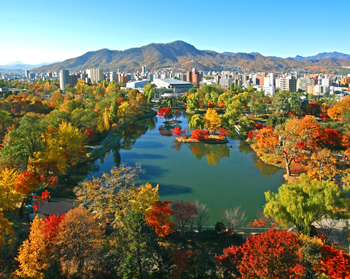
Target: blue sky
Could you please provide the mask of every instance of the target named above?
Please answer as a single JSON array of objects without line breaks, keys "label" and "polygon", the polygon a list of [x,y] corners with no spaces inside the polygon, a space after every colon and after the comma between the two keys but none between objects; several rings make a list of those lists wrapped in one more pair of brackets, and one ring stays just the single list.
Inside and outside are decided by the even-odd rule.
[{"label": "blue sky", "polygon": [[0,65],[15,61],[20,61],[30,64],[63,60],[81,55],[88,51],[104,48],[119,50],[146,45],[150,43],[165,43],[177,40],[183,40],[202,50],[241,52],[258,52],[266,56],[294,57],[296,55],[308,56],[323,52],[339,51],[350,54],[350,38],[349,34],[350,18],[346,15],[350,8],[350,0],[317,1],[313,0],[243,1],[230,0],[224,1],[189,0],[167,1],[152,0],[114,1],[71,1],[62,0],[58,1],[26,0],[8,1],[0,0],[0,24],[1,28]]}]

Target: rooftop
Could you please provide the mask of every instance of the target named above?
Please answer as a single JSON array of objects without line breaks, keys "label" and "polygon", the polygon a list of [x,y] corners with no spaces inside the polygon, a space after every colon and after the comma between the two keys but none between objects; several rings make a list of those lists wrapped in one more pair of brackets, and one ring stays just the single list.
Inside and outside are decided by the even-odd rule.
[{"label": "rooftop", "polygon": [[75,204],[74,200],[66,199],[52,199],[48,200],[45,200],[39,207],[36,211],[37,214],[48,215],[52,215],[56,214],[57,215],[61,215],[66,213],[70,210],[74,208]]},{"label": "rooftop", "polygon": [[157,82],[155,81],[159,80],[166,83],[171,84],[175,84],[180,85],[180,84],[184,85],[188,85],[192,84],[189,82],[178,80],[176,79],[167,78],[163,79],[153,79],[155,80],[152,82]]}]

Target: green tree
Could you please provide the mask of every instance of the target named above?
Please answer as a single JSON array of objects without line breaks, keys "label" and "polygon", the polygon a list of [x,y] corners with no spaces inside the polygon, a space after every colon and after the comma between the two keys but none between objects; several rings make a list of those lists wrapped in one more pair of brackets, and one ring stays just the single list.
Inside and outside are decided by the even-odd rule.
[{"label": "green tree", "polygon": [[26,114],[19,123],[19,127],[7,134],[4,140],[3,147],[0,152],[1,159],[5,161],[7,165],[13,164],[14,165],[19,165],[24,164],[23,169],[26,169],[28,162],[29,157],[32,157],[34,153],[40,151],[42,148],[40,136],[47,128],[41,124],[41,118],[34,114]]},{"label": "green tree", "polygon": [[190,127],[195,129],[203,129],[205,122],[205,121],[204,117],[198,114],[195,114],[191,117],[190,122]]},{"label": "green tree", "polygon": [[194,93],[190,95],[187,98],[187,106],[189,110],[197,110],[200,106],[199,102],[200,98],[200,94],[198,93]]},{"label": "green tree", "polygon": [[[122,257],[122,261],[126,263],[130,267],[133,272],[133,276],[137,278],[170,278],[171,264],[169,256],[164,247],[159,245],[157,239],[157,235],[151,227],[147,225],[145,217],[141,211],[132,211],[122,219],[123,227],[118,230],[117,241],[118,241],[117,248],[119,256]],[[128,259],[126,255],[131,255],[132,257]]]},{"label": "green tree", "polygon": [[143,93],[146,97],[148,101],[148,103],[151,103],[151,101],[154,97],[155,93],[155,86],[153,84],[149,83],[148,84],[144,86],[144,90]]},{"label": "green tree", "polygon": [[283,185],[278,189],[278,193],[265,192],[265,195],[267,202],[264,207],[264,213],[267,217],[270,216],[288,225],[295,225],[298,230],[309,235],[311,231],[311,224],[316,221],[320,221],[322,217],[327,216],[334,218],[339,216],[339,209],[346,208],[349,204],[347,197],[347,193],[339,188],[335,183],[328,181],[321,181],[313,180],[305,174],[300,175],[300,181],[296,180],[292,182]]},{"label": "green tree", "polygon": [[290,97],[290,92],[288,91],[282,91],[282,92],[275,94],[273,98],[272,105],[274,109],[278,112],[282,112],[285,113],[290,110],[290,105],[289,101]]},{"label": "green tree", "polygon": [[116,99],[114,99],[111,105],[110,112],[110,117],[113,122],[116,123],[118,119],[117,116],[118,108],[118,104]]},{"label": "green tree", "polygon": [[243,104],[238,100],[239,99],[233,98],[228,103],[224,117],[226,120],[230,125],[234,125],[238,118],[242,113],[243,108]]}]

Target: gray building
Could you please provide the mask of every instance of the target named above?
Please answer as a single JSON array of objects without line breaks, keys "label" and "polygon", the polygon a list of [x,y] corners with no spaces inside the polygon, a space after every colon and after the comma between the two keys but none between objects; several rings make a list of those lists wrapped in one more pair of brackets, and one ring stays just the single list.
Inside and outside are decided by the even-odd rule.
[{"label": "gray building", "polygon": [[70,79],[69,74],[69,70],[61,70],[60,73],[60,89],[63,90],[64,90],[65,87],[68,83],[69,85]]}]

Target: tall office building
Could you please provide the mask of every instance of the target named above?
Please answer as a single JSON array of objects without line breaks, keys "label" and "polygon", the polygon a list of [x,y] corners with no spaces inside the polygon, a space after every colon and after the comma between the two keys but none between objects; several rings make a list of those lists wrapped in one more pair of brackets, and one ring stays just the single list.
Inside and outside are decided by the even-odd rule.
[{"label": "tall office building", "polygon": [[25,70],[25,77],[28,78],[29,78],[29,75],[30,71],[29,70]]},{"label": "tall office building", "polygon": [[145,75],[147,71],[147,65],[143,65],[141,69],[142,76],[143,75]]},{"label": "tall office building", "polygon": [[113,81],[118,82],[118,74],[117,74],[114,72],[110,72],[110,82]]},{"label": "tall office building", "polygon": [[60,89],[63,90],[64,90],[65,87],[68,83],[69,85],[70,80],[69,75],[69,70],[60,70]]},{"label": "tall office building", "polygon": [[88,69],[87,72],[88,76],[90,79],[92,84],[96,84],[100,81],[103,81],[104,79],[104,77],[103,70],[99,68],[94,68],[92,69]]}]

